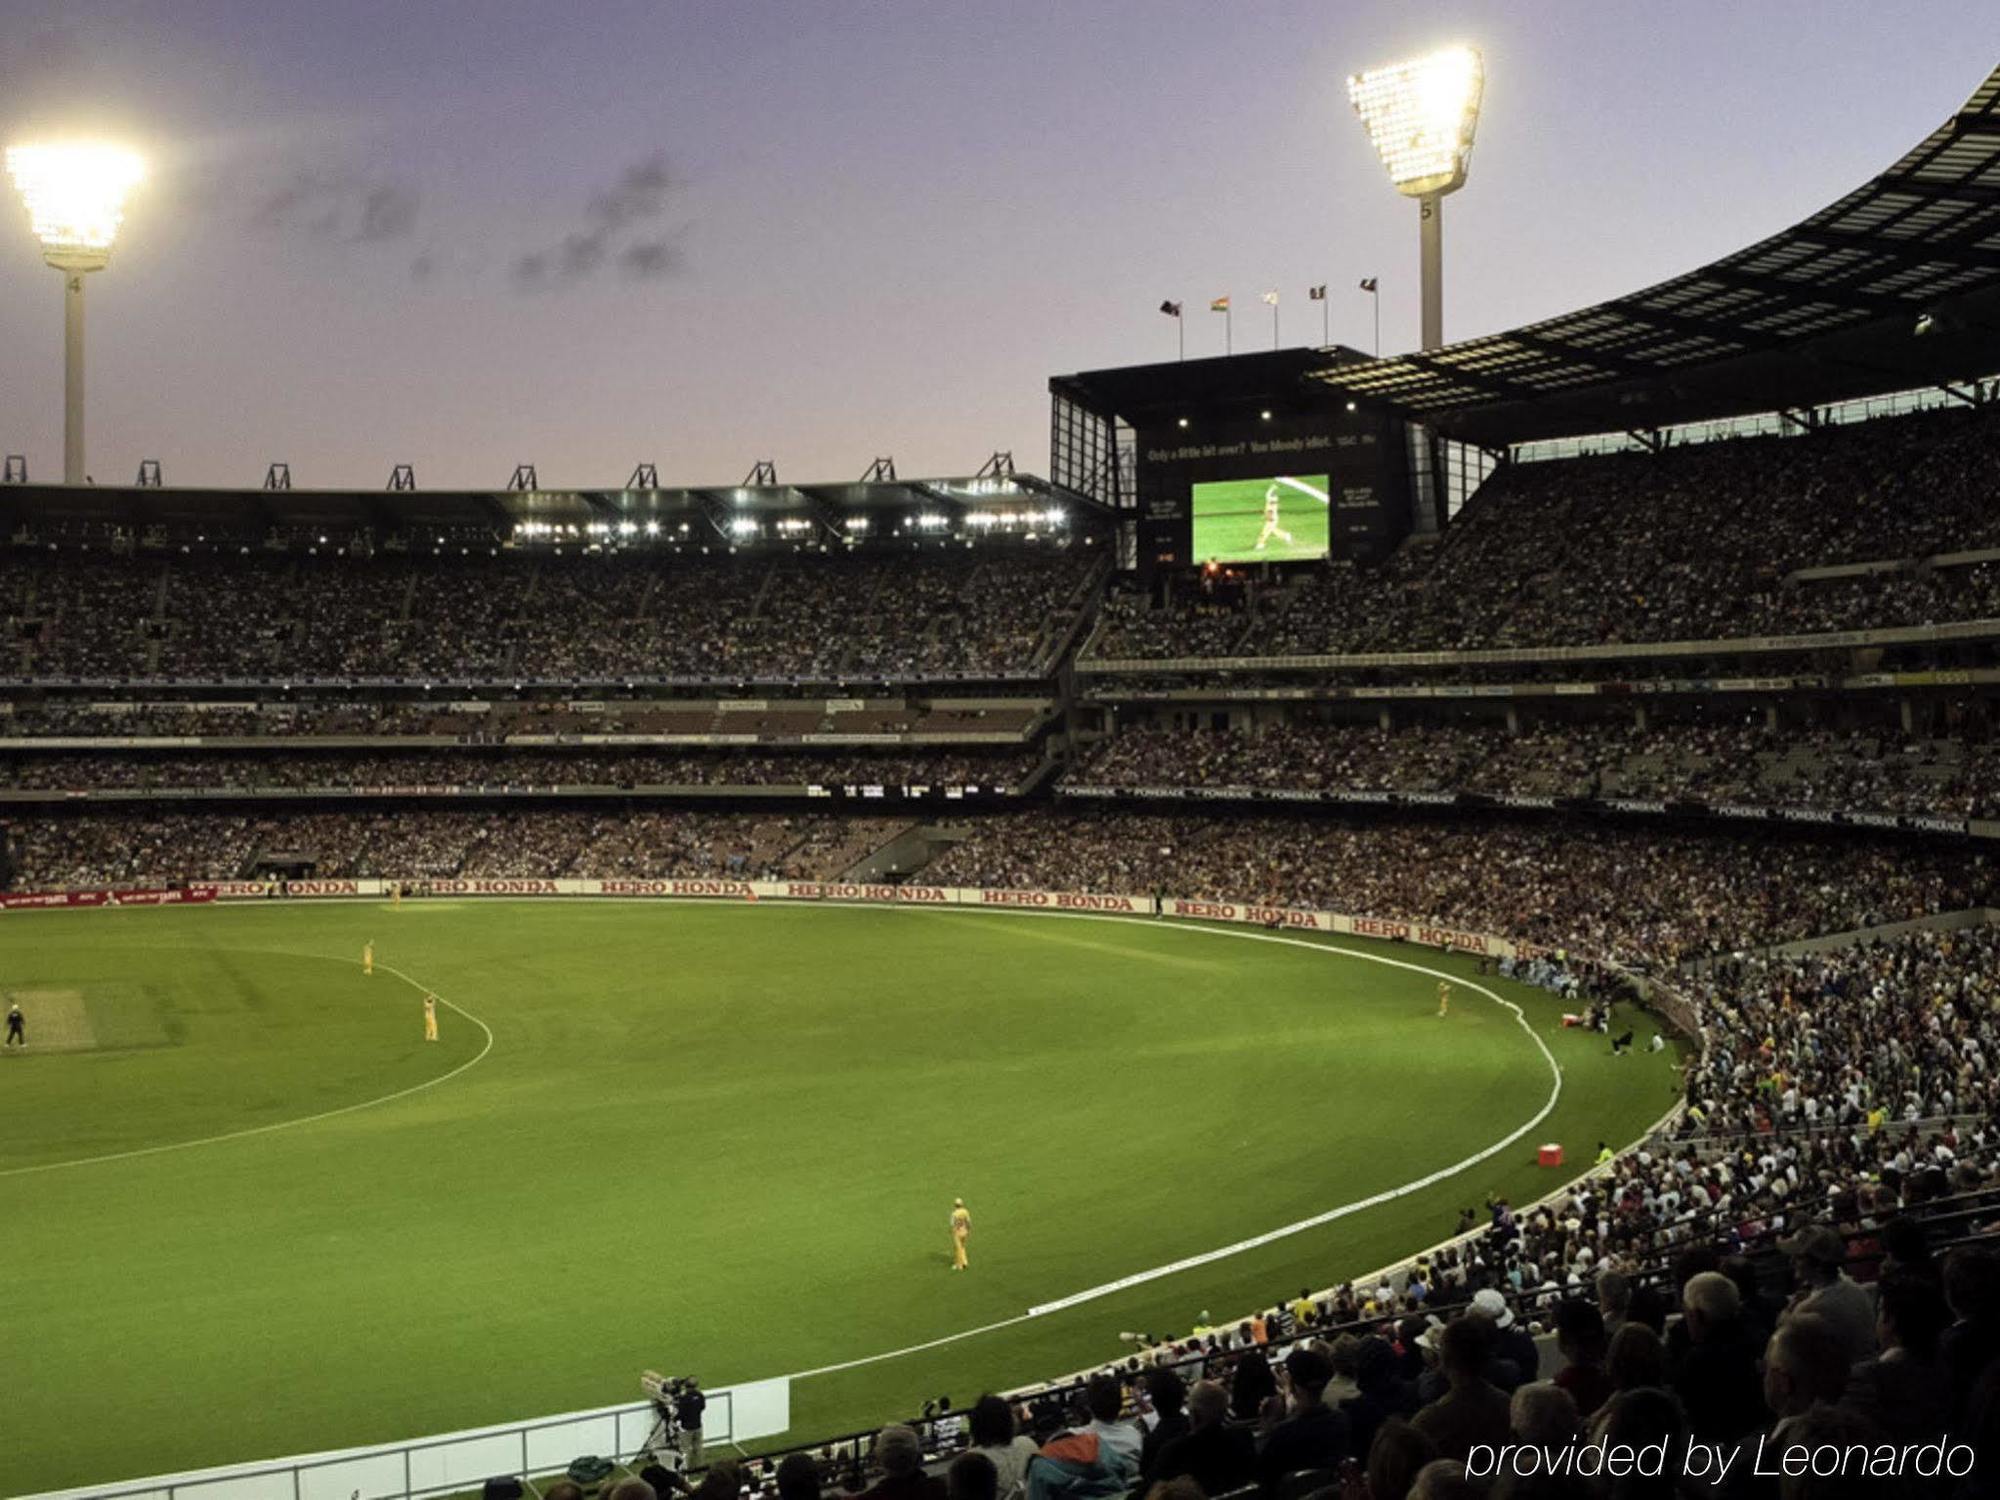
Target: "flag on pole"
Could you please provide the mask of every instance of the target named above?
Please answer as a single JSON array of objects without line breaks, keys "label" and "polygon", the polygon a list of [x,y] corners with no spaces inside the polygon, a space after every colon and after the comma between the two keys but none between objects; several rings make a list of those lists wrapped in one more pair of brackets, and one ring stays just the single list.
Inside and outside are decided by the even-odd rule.
[{"label": "flag on pole", "polygon": [[1226,295],[1213,299],[1211,303],[1211,311],[1225,313],[1230,311],[1230,297]]},{"label": "flag on pole", "polygon": [[1260,300],[1264,303],[1275,307],[1279,301],[1279,294],[1277,290],[1269,290],[1262,294]]},{"label": "flag on pole", "polygon": [[1177,318],[1182,317],[1182,303],[1165,299],[1159,306],[1159,310],[1162,314]]},{"label": "flag on pole", "polygon": [[1370,293],[1376,293],[1378,289],[1378,280],[1374,277],[1361,279],[1359,285],[1361,290]]},{"label": "flag on pole", "polygon": [[1309,300],[1326,300],[1327,288],[1326,284],[1320,284],[1309,288]]}]

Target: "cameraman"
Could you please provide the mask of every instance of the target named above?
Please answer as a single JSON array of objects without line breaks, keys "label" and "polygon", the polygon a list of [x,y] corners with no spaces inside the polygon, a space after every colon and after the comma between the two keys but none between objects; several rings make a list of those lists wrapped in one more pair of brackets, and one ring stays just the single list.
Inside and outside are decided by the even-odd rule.
[{"label": "cameraman", "polygon": [[699,1470],[703,1465],[702,1419],[707,1399],[696,1381],[690,1377],[679,1384],[673,1396],[675,1417],[683,1432],[683,1444],[688,1470]]}]

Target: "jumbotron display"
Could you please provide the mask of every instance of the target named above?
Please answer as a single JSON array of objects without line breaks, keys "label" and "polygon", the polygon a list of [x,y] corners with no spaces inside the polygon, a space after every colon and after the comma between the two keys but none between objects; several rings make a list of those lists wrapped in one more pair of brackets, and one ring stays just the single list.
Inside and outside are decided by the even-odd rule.
[{"label": "jumbotron display", "polygon": [[1329,474],[1201,482],[1191,486],[1192,556],[1196,563],[1324,559],[1329,555],[1331,487]]}]

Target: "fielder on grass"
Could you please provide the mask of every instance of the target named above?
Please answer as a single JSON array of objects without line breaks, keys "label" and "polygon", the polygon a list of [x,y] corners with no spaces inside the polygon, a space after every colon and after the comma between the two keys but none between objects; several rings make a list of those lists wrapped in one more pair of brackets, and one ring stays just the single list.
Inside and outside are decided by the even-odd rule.
[{"label": "fielder on grass", "polygon": [[950,1220],[950,1226],[953,1243],[954,1262],[953,1269],[958,1272],[967,1269],[969,1264],[967,1249],[970,1227],[970,1216],[962,1198],[955,1198]]}]

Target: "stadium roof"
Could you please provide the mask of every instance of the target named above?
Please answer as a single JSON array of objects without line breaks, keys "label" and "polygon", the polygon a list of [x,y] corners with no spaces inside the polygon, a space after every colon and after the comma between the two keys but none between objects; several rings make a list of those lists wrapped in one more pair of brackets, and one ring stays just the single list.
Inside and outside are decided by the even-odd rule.
[{"label": "stadium roof", "polygon": [[1151,416],[1231,408],[1323,406],[1323,395],[1307,383],[1309,377],[1328,370],[1329,362],[1368,363],[1367,354],[1337,345],[1326,349],[1298,348],[1098,370],[1050,378],[1050,392],[1101,413],[1114,414],[1136,424]]},{"label": "stadium roof", "polygon": [[1525,440],[1657,427],[1772,410],[1799,409],[1924,386],[1949,386],[2000,373],[2000,69],[1994,70],[1961,108],[1887,171],[1802,222],[1708,266],[1627,296],[1519,329],[1420,353],[1316,369],[1305,377],[1356,398],[1385,403],[1455,438],[1494,447]]}]

